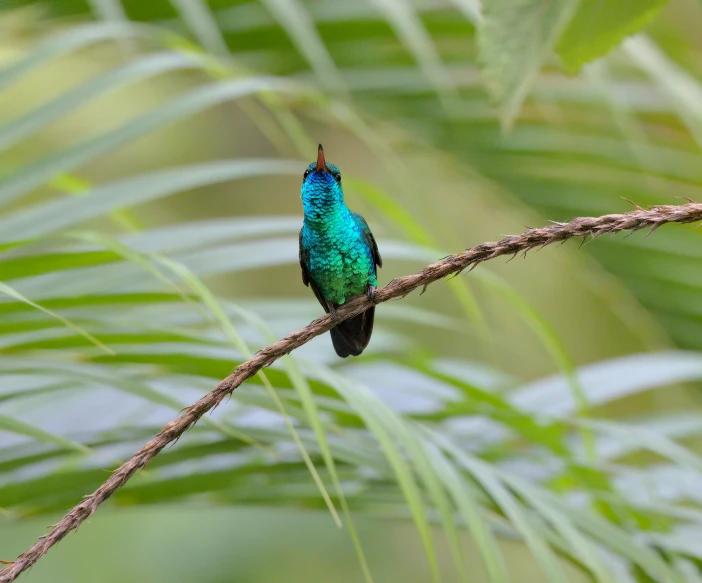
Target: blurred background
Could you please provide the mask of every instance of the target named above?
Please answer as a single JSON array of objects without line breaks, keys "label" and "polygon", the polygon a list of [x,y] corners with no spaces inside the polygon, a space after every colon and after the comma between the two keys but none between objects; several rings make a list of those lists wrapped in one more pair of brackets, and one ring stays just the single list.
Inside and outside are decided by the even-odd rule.
[{"label": "blurred background", "polygon": [[[631,207],[702,200],[702,5],[695,0],[563,0],[559,2],[492,0],[3,0],[0,4],[0,559],[11,561],[163,426],[254,352],[321,315],[318,303],[301,281],[297,246],[302,214],[299,191],[303,171],[323,142],[327,159],[341,168],[347,204],[371,225],[384,260],[380,285],[469,246],[576,216],[627,212]],[[374,338],[362,357],[340,361],[324,334],[250,381],[136,476],[85,524],[22,576],[26,581],[379,582],[702,581],[702,309],[701,230],[672,224],[654,232],[569,242],[507,261],[501,259],[377,309]]]}]

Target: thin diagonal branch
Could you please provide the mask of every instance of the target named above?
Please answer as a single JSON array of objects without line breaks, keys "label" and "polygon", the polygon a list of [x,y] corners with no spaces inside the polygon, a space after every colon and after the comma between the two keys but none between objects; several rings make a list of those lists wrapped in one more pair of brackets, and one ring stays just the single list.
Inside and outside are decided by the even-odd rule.
[{"label": "thin diagonal branch", "polygon": [[[555,223],[545,227],[530,229],[520,235],[508,236],[497,242],[484,243],[430,265],[417,273],[395,279],[376,292],[372,300],[365,297],[358,298],[338,309],[337,321],[348,319],[362,312],[372,305],[403,297],[419,287],[425,288],[430,284],[449,275],[457,274],[482,262],[501,256],[508,256],[572,238],[596,238],[603,234],[625,231],[636,231],[647,228],[651,231],[666,223],[689,223],[702,221],[702,204],[692,202],[676,206],[665,205],[636,210],[623,214],[576,218],[566,223]],[[169,444],[177,440],[207,412],[213,409],[228,395],[262,369],[319,335],[331,329],[334,324],[329,316],[325,315],[257,353],[254,357],[240,365],[213,390],[185,410],[121,466],[93,493],[84,497],[83,501],[72,509],[44,536],[0,572],[0,583],[10,583],[31,566],[51,548],[94,513],[96,509]]]}]

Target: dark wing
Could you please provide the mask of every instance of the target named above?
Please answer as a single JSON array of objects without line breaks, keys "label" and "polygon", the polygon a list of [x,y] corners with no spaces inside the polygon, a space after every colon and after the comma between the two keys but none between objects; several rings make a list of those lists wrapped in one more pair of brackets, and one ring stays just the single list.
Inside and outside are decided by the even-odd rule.
[{"label": "dark wing", "polygon": [[305,286],[310,286],[315,296],[326,312],[329,312],[329,308],[320,291],[310,274],[307,268],[307,263],[308,255],[306,250],[303,245],[302,238],[302,229],[299,236],[299,258],[302,274],[302,280]]},{"label": "dark wing", "polygon": [[302,280],[304,285],[308,286],[310,281],[310,277],[306,267],[307,257],[307,250],[303,247],[302,236],[302,228],[299,234],[299,261],[302,273]]},{"label": "dark wing", "polygon": [[356,223],[361,229],[365,239],[371,250],[374,261],[378,267],[382,267],[382,259],[378,250],[378,247],[373,235],[367,223],[363,217],[356,213],[351,213]]}]

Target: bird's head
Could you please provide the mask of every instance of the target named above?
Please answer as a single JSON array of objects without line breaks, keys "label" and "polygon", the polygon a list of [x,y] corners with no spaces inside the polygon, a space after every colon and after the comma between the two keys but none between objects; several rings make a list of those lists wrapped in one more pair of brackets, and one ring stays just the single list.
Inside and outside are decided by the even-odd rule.
[{"label": "bird's head", "polygon": [[318,147],[317,161],[310,164],[305,171],[303,175],[303,181],[301,191],[301,197],[304,203],[330,204],[336,202],[343,202],[343,192],[341,184],[341,174],[338,168],[325,160],[324,151],[321,143]]}]

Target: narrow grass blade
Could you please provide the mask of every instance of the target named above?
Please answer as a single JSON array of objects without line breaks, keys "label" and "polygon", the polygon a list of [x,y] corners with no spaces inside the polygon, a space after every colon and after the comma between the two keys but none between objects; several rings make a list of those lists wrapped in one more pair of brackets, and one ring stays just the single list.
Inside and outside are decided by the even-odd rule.
[{"label": "narrow grass blade", "polygon": [[[88,0],[94,12],[103,20],[110,22],[117,22],[121,23],[130,22],[121,0]],[[132,39],[117,39],[125,52],[131,52],[135,51],[136,47]]]},{"label": "narrow grass blade", "polygon": [[175,6],[181,17],[186,23],[196,38],[203,47],[212,54],[222,57],[229,56],[229,51],[226,42],[212,13],[204,0],[170,0],[171,4]]},{"label": "narrow grass blade", "polygon": [[652,78],[661,90],[667,94],[675,105],[681,118],[697,142],[698,146],[702,148],[702,85],[686,71],[667,57],[663,51],[651,40],[643,34],[628,39],[622,44],[623,48],[637,66]]},{"label": "narrow grass blade", "polygon": [[476,26],[482,19],[482,8],[480,0],[452,0],[453,3],[459,11],[463,13],[467,20]]},{"label": "narrow grass blade", "polygon": [[127,16],[120,0],[89,0],[89,1],[93,8],[103,20],[114,22],[128,22],[129,20]]},{"label": "narrow grass blade", "polygon": [[218,245],[228,241],[269,237],[277,235],[297,234],[300,229],[300,218],[295,216],[276,215],[230,217],[200,221],[189,221],[165,226],[146,229],[139,232],[120,236],[119,240],[129,247],[144,253],[168,253]]},{"label": "narrow grass blade", "polygon": [[67,327],[86,339],[97,347],[106,354],[116,354],[113,350],[101,342],[91,334],[64,317],[34,302],[21,294],[7,284],[0,282],[0,292],[16,300],[26,304],[38,310],[59,321]]},{"label": "narrow grass blade", "polygon": [[414,57],[419,65],[421,70],[433,86],[446,113],[450,115],[455,110],[458,97],[458,93],[451,77],[442,62],[441,57],[430,35],[417,15],[411,3],[400,0],[373,0],[374,4],[382,11],[390,25],[406,47]]},{"label": "narrow grass blade", "polygon": [[346,93],[345,83],[317,30],[314,21],[299,0],[261,0],[271,15],[280,23],[301,53],[308,60],[316,75],[320,86],[334,93]]},{"label": "narrow grass blade", "polygon": [[0,71],[0,89],[14,82],[38,67],[65,55],[89,45],[107,40],[135,37],[148,37],[159,32],[142,24],[132,23],[110,23],[104,22],[84,25],[79,27],[74,27],[56,34],[44,41],[28,56],[14,63]]},{"label": "narrow grass blade", "polygon": [[4,431],[28,437],[43,443],[47,443],[59,446],[62,450],[77,452],[86,455],[92,455],[96,453],[91,448],[67,438],[43,430],[39,428],[2,414],[0,414],[0,431]]},{"label": "narrow grass blade", "polygon": [[642,427],[637,427],[630,424],[619,422],[596,419],[582,419],[572,422],[577,425],[583,425],[597,432],[610,435],[622,441],[635,444],[639,448],[646,449],[667,458],[678,466],[690,468],[702,474],[702,458],[689,449],[679,444],[665,436]]}]

